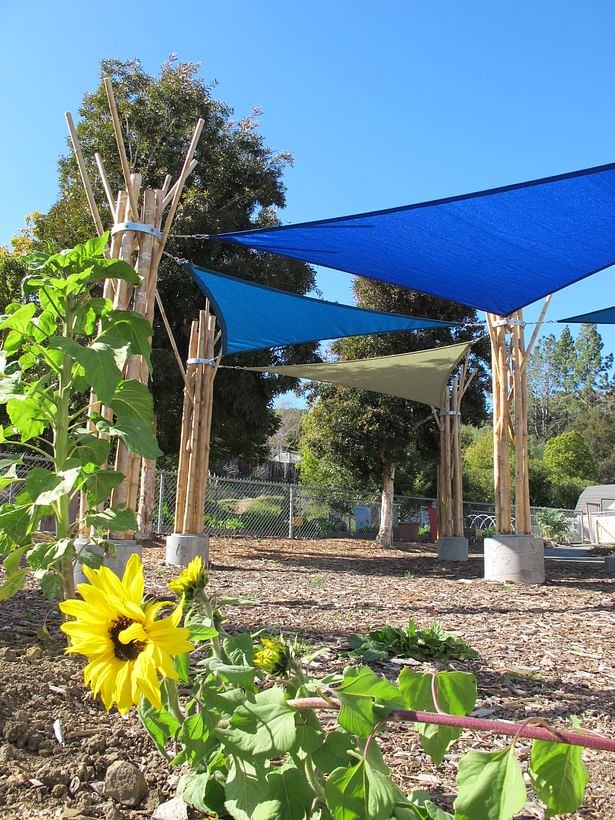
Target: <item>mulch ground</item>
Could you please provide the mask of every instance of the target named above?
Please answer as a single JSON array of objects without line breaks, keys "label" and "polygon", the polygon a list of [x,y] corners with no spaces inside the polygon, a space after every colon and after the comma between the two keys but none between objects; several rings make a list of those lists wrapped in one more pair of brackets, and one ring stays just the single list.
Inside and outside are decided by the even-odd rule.
[{"label": "mulch ground", "polygon": [[[384,550],[368,540],[299,541],[211,539],[211,590],[251,599],[254,606],[227,608],[228,627],[299,635],[302,641],[327,648],[311,669],[315,676],[343,668],[349,662],[340,656],[348,634],[390,624],[403,627],[411,617],[423,628],[436,621],[480,652],[480,660],[455,664],[477,676],[480,716],[518,720],[539,715],[560,726],[572,713],[580,718],[584,727],[615,738],[615,581],[606,575],[603,565],[546,561],[547,581],[543,586],[500,585],[482,580],[482,556],[472,556],[468,563],[439,564],[430,545],[399,545],[399,549]],[[104,818],[108,820],[149,817],[158,804],[171,797],[179,775],[161,760],[134,713],[122,719],[115,711],[109,714],[82,688],[82,659],[63,656],[58,614],[32,584],[0,608],[0,816],[4,818]],[[504,746],[505,739],[466,732],[437,768],[422,752],[413,729],[395,723],[380,738],[381,747],[399,785],[405,791],[428,788],[437,803],[450,808],[455,792],[456,763],[468,749],[494,750]],[[615,762],[609,753],[585,750],[584,758],[592,775],[585,802],[575,818],[615,819]],[[107,767],[118,758],[130,760],[142,769],[150,791],[137,809],[121,809],[104,796],[102,784]],[[146,590],[159,596],[178,571],[164,566],[162,548],[145,549]],[[402,666],[392,662],[373,667],[394,679]],[[543,817],[539,803],[529,803],[519,818]],[[53,640],[41,641],[36,632],[44,618]],[[528,745],[521,741],[517,747],[521,761],[527,760]],[[433,669],[431,664],[418,664],[416,669]]]}]

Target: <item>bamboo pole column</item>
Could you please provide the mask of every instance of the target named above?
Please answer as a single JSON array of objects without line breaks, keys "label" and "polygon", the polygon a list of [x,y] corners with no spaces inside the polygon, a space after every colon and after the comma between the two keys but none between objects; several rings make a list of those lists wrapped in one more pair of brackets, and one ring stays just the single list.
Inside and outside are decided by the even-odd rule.
[{"label": "bamboo pole column", "polygon": [[204,532],[204,512],[209,462],[214,382],[219,360],[215,355],[215,316],[210,313],[208,301],[204,310],[200,311],[198,321],[192,322],[185,385],[180,449],[177,479],[174,533],[167,538],[166,563],[184,565],[197,555],[207,558],[208,539]]}]

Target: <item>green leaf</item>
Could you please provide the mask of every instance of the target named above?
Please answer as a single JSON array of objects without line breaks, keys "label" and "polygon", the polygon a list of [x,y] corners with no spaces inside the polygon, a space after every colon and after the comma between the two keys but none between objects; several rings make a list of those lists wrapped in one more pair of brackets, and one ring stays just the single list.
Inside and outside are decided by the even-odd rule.
[{"label": "green leaf", "polygon": [[6,580],[0,586],[0,601],[8,600],[10,598],[24,587],[28,573],[27,568],[21,568],[7,576]]},{"label": "green leaf", "polygon": [[356,750],[356,744],[353,737],[345,732],[336,731],[329,732],[322,746],[314,752],[312,756],[315,764],[319,770],[327,774],[340,767],[346,768],[350,761],[349,752]]},{"label": "green leaf", "polygon": [[0,404],[4,404],[11,399],[16,397],[22,395],[22,391],[20,383],[21,375],[20,371],[16,371],[10,374],[4,374],[0,375]]},{"label": "green leaf", "polygon": [[334,820],[366,820],[367,816],[365,809],[366,800],[364,776],[365,761],[361,760],[356,766],[335,769],[328,778],[325,785],[325,792],[327,804]]},{"label": "green leaf", "polygon": [[112,424],[104,419],[99,419],[96,423],[97,430],[104,434],[117,437],[125,443],[128,450],[147,459],[157,459],[162,453],[157,444],[152,422],[145,423],[135,418],[118,419]]},{"label": "green leaf", "polygon": [[398,688],[384,677],[378,675],[366,667],[347,667],[344,671],[343,683],[335,689],[335,694],[342,704],[338,717],[338,723],[350,733],[364,737],[368,736],[378,721],[382,719],[394,709],[402,706],[402,700]]},{"label": "green leaf", "polygon": [[432,802],[433,801],[427,800],[424,804],[429,816],[433,820],[454,820],[454,816],[448,812],[442,809]]},{"label": "green leaf", "polygon": [[78,459],[81,464],[89,464],[102,465],[107,463],[110,450],[110,443],[108,439],[104,439],[86,431],[85,433],[80,433],[76,436],[77,446],[74,451],[74,457]]},{"label": "green leaf", "polygon": [[[456,672],[438,672],[435,680],[437,703],[441,711],[456,715],[466,715],[473,709],[476,701],[476,685],[474,676],[470,673]],[[399,677],[399,687],[406,708],[418,711],[437,712],[433,699],[432,686],[433,677],[432,673],[420,673],[404,668]],[[436,765],[440,764],[448,748],[461,734],[460,729],[432,724],[416,723],[422,747],[430,756]]]},{"label": "green leaf", "polygon": [[458,795],[454,803],[455,817],[459,820],[508,820],[524,806],[527,796],[521,767],[514,754],[514,748],[508,747],[502,751],[494,753],[469,752],[460,760],[457,777]]},{"label": "green leaf", "polygon": [[266,776],[269,787],[268,799],[258,805],[253,814],[253,820],[308,820],[311,816],[310,809],[315,795],[306,778],[305,773],[293,764],[288,764],[272,770],[272,772]]},{"label": "green leaf", "polygon": [[109,242],[109,232],[105,231],[99,236],[93,237],[89,239],[81,246],[83,249],[83,253],[88,257],[99,257],[104,258]]},{"label": "green leaf", "polygon": [[198,665],[210,670],[217,677],[233,685],[252,690],[254,678],[256,674],[256,669],[250,666],[244,665],[227,664],[215,657],[211,657],[199,662]]},{"label": "green leaf", "polygon": [[116,279],[120,279],[134,285],[140,284],[141,278],[131,265],[122,260],[116,259],[101,259],[96,261],[96,265],[93,273],[91,277],[92,282],[102,281],[107,278]]},{"label": "green leaf", "polygon": [[209,771],[205,772],[184,774],[180,779],[177,786],[177,795],[182,797],[184,801],[195,808],[199,811],[205,813],[209,816],[213,810],[217,812],[217,809],[212,806],[212,787],[217,785],[216,781],[212,776]]},{"label": "green leaf", "polygon": [[319,720],[312,710],[297,711],[295,716],[296,734],[296,742],[297,748],[310,755],[315,752],[323,746],[323,731]]},{"label": "green leaf", "polygon": [[154,416],[152,395],[146,386],[137,380],[132,379],[119,382],[109,405],[119,419],[139,419],[145,424],[152,425]]},{"label": "green leaf", "polygon": [[235,820],[252,820],[255,811],[260,804],[265,802],[269,796],[269,785],[266,779],[266,774],[263,768],[254,766],[244,760],[239,759],[233,755],[230,760],[229,771],[225,789],[226,798],[224,807]]},{"label": "green leaf", "polygon": [[120,485],[124,479],[124,474],[113,470],[107,470],[98,468],[86,478],[83,488],[86,494],[88,502],[91,506],[95,506],[109,498],[112,490]]},{"label": "green leaf", "polygon": [[589,780],[589,772],[582,759],[583,747],[574,745],[535,740],[532,747],[529,773],[534,791],[547,807],[546,817],[574,812],[583,802],[586,787]]},{"label": "green leaf", "polygon": [[33,468],[26,478],[25,487],[33,503],[37,505],[50,505],[57,501],[63,496],[70,494],[76,484],[81,472],[81,466],[55,473],[41,468]]},{"label": "green leaf", "polygon": [[18,541],[22,539],[24,535],[28,534],[34,525],[34,518],[32,505],[28,503],[15,505],[5,504],[0,507],[0,532],[4,533],[8,536]]},{"label": "green leaf", "polygon": [[185,652],[177,655],[173,658],[173,664],[181,682],[186,683],[190,682],[189,670],[190,664],[190,660],[189,653]]},{"label": "green leaf", "polygon": [[6,406],[9,419],[16,429],[24,442],[41,435],[48,426],[48,421],[45,415],[42,403],[36,397],[25,397],[23,398],[13,398],[8,400]]},{"label": "green leaf", "polygon": [[8,329],[13,330],[22,335],[28,335],[32,330],[32,319],[36,312],[36,305],[32,302],[30,302],[20,307],[16,311],[9,315],[3,316],[0,320],[0,329]]},{"label": "green leaf", "polygon": [[218,636],[218,631],[213,627],[191,622],[186,624],[190,629],[190,633],[189,640],[196,642],[206,642]]},{"label": "green leaf", "polygon": [[49,348],[59,350],[76,361],[83,369],[86,381],[93,389],[97,396],[105,405],[109,405],[121,380],[121,370],[127,357],[129,344],[119,339],[110,338],[102,340],[99,338],[86,348],[73,339],[64,337],[53,337],[49,342]]},{"label": "green leaf", "polygon": [[152,327],[149,321],[139,314],[129,311],[112,310],[103,319],[103,336],[108,337],[116,337],[130,343],[130,353],[142,355],[151,373],[151,345]]},{"label": "green leaf", "polygon": [[229,729],[217,728],[217,733],[228,747],[238,756],[251,759],[260,757],[269,758],[279,756],[291,750],[296,742],[295,710],[285,703],[282,690],[274,689],[266,693],[270,701],[275,694],[276,702],[246,702],[236,709],[231,719]]},{"label": "green leaf", "polygon": [[223,649],[229,660],[234,664],[251,666],[254,658],[254,643],[250,632],[239,632],[234,635],[226,638],[223,643]]},{"label": "green leaf", "polygon": [[63,588],[62,579],[57,572],[49,571],[40,576],[39,577],[39,582],[43,593],[49,601],[57,601],[61,599],[63,594]]},{"label": "green leaf", "polygon": [[104,530],[109,529],[117,532],[121,532],[137,529],[137,525],[135,513],[131,510],[113,508],[109,508],[101,511],[89,511],[86,517],[86,525],[93,526],[99,530]]},{"label": "green leaf", "polygon": [[166,746],[169,741],[175,738],[177,732],[180,724],[174,716],[163,707],[160,709],[155,708],[148,700],[142,697],[138,709],[139,716],[145,728],[162,754],[166,755]]}]

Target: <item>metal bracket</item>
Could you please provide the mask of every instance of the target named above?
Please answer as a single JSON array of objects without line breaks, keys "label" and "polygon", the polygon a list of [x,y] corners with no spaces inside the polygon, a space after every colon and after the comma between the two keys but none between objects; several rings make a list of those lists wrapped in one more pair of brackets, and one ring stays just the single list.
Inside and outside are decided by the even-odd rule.
[{"label": "metal bracket", "polygon": [[212,366],[215,366],[215,359],[212,359],[196,357],[197,358],[191,358],[187,359],[187,365],[198,364],[204,364]]},{"label": "metal bracket", "polygon": [[134,222],[123,222],[121,223],[116,223],[113,227],[111,231],[112,236],[119,232],[130,231],[144,233],[148,234],[158,239],[162,239],[162,232],[150,225]]},{"label": "metal bracket", "polygon": [[460,416],[462,412],[458,411],[446,411],[438,410],[438,415],[441,416]]},{"label": "metal bracket", "polygon": [[522,320],[505,318],[503,319],[497,320],[492,323],[492,327],[510,326],[508,327],[519,326],[525,327],[526,323]]}]

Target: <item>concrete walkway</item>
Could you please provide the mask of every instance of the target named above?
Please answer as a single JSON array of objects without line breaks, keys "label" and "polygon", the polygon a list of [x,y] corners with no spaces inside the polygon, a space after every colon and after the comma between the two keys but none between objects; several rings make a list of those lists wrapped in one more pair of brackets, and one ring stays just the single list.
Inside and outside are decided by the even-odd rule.
[{"label": "concrete walkway", "polygon": [[604,556],[590,555],[591,545],[578,545],[573,547],[545,547],[544,553],[545,558],[563,561],[602,564],[604,564]]}]

